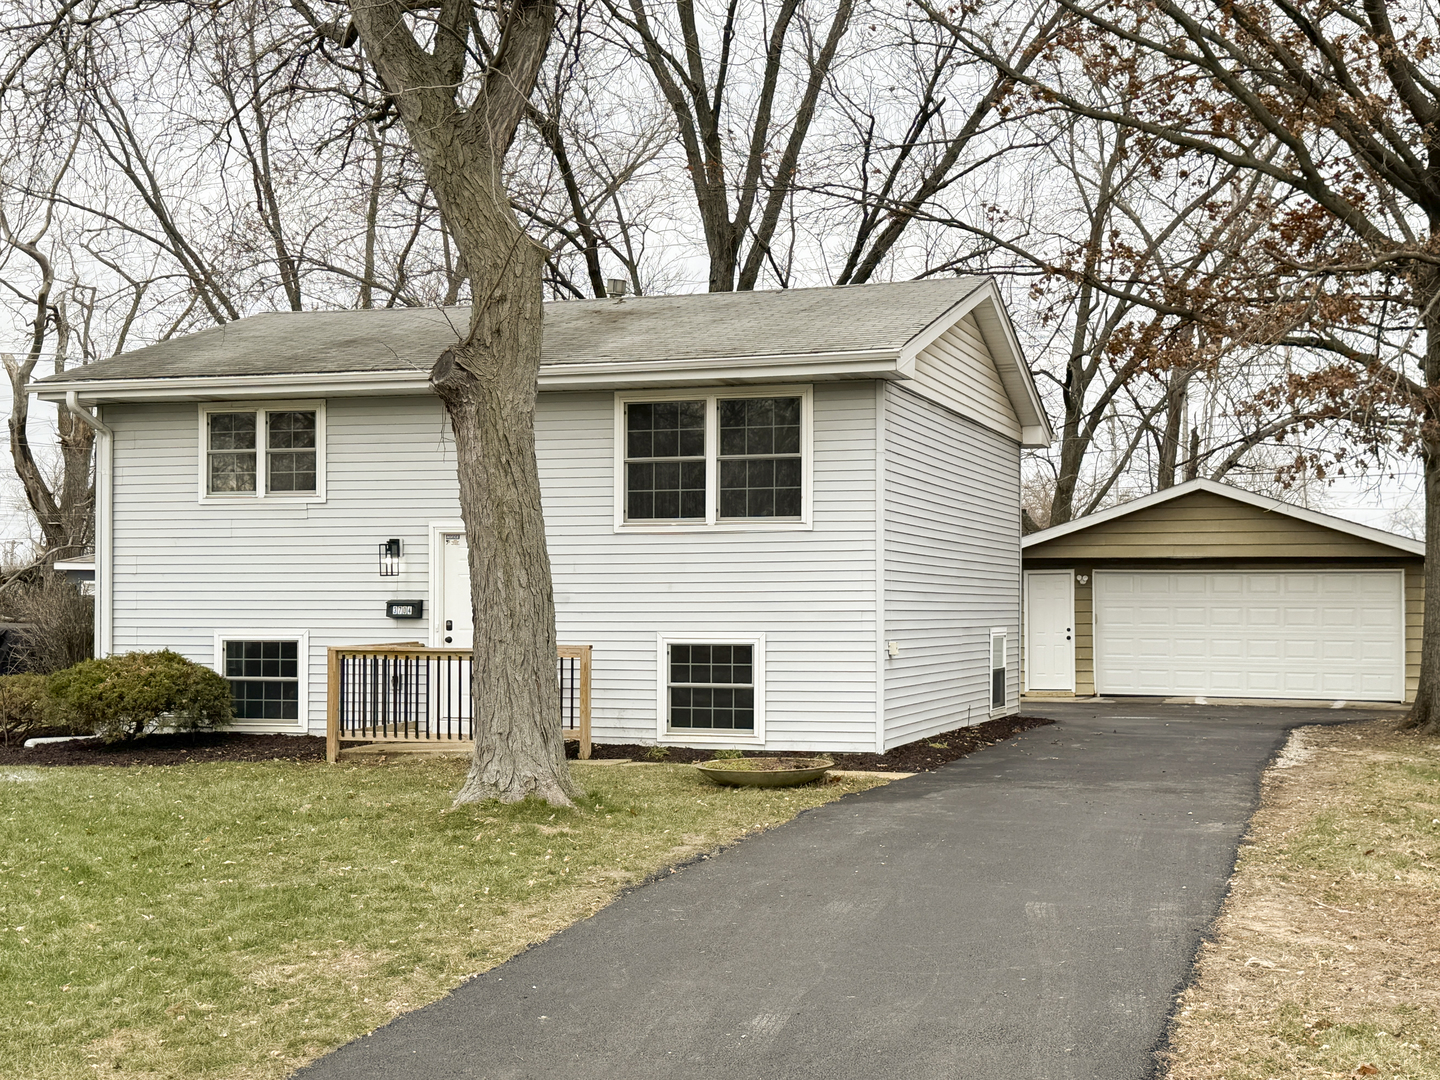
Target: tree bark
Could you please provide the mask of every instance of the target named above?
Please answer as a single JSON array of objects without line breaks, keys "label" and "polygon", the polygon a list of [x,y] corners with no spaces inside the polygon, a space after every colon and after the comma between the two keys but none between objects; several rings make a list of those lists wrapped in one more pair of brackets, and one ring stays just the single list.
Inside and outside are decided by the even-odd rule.
[{"label": "tree bark", "polygon": [[1415,701],[1402,725],[1431,735],[1440,734],[1440,559],[1435,556],[1440,550],[1440,440],[1430,439],[1425,442],[1422,456],[1426,504],[1425,509],[1425,537],[1427,553],[1424,570],[1424,607],[1419,679]]},{"label": "tree bark", "polygon": [[1424,601],[1420,667],[1416,698],[1402,725],[1431,735],[1440,734],[1440,556],[1440,483],[1440,391],[1440,278],[1440,272],[1431,266],[1413,274],[1417,304],[1422,312],[1426,339],[1424,366],[1425,383],[1428,389],[1421,428],[1421,460],[1424,474],[1426,555],[1424,571]]},{"label": "tree bark", "polygon": [[356,0],[351,10],[364,47],[396,104],[471,287],[473,309],[467,335],[437,360],[430,382],[445,405],[455,437],[460,501],[469,551],[474,632],[472,692],[476,756],[455,803],[520,800],[531,794],[565,807],[577,793],[565,762],[560,712],[553,596],[534,443],[534,418],[541,343],[543,249],[519,227],[502,179],[504,157],[525,110],[556,23],[553,0],[518,0],[496,7],[498,47],[479,42],[489,59],[471,101],[461,104],[470,33],[478,34],[478,10],[467,0],[443,0],[430,50],[423,48],[406,22],[407,7],[396,0]]}]

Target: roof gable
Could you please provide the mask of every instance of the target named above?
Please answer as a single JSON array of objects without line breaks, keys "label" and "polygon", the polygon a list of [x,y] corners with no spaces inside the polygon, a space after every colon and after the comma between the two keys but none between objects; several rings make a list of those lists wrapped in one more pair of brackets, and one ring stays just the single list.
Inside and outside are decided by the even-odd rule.
[{"label": "roof gable", "polygon": [[1207,480],[1198,479],[1053,528],[1034,533],[1021,540],[1026,559],[1078,559],[1340,557],[1369,557],[1424,556],[1426,546],[1421,542]]}]

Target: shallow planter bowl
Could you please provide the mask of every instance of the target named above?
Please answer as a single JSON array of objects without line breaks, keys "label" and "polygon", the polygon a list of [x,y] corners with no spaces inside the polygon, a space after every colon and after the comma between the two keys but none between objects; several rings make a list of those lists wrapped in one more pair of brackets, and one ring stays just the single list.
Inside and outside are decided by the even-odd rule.
[{"label": "shallow planter bowl", "polygon": [[835,764],[832,759],[821,757],[796,757],[792,758],[757,758],[719,759],[697,764],[696,768],[709,779],[719,784],[737,786],[774,787],[794,786],[811,782],[821,778]]}]

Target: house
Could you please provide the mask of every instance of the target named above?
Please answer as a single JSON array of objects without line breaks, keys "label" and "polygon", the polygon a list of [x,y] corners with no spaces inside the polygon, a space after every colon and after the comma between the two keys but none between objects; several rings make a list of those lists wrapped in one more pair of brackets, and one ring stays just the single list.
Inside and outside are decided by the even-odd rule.
[{"label": "house", "polygon": [[1418,680],[1423,598],[1424,543],[1199,478],[1084,518],[1031,534],[1023,540],[1025,591],[1025,689],[1035,694],[1207,696],[1242,698],[1413,701]]},{"label": "house", "polygon": [[[561,643],[593,646],[593,734],[598,741],[869,752],[1019,708],[1020,448],[1047,444],[1051,432],[994,282],[978,277],[838,288],[547,303],[535,435]],[[169,647],[231,678],[240,728],[322,733],[326,718],[327,648],[414,639],[432,646],[469,647],[468,568],[447,416],[426,382],[431,363],[467,323],[468,310],[388,309],[258,315],[39,380],[31,390],[98,425],[97,647],[102,654]]]}]

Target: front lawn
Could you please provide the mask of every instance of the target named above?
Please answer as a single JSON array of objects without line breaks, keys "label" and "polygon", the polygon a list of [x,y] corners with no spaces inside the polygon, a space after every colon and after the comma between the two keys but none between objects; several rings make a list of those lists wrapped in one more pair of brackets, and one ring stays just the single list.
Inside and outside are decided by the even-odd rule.
[{"label": "front lawn", "polygon": [[37,1079],[137,1075],[160,1078],[277,1077],[457,985],[606,904],[626,885],[824,802],[884,781],[850,776],[798,789],[720,789],[679,765],[575,765],[577,779],[589,793],[576,812],[535,805],[448,808],[467,763],[442,759],[392,765],[274,762],[139,768],[57,768],[0,770],[0,1009],[6,1017],[0,1052],[4,1075]]},{"label": "front lawn", "polygon": [[1213,940],[1203,945],[1195,982],[1181,995],[1171,1041],[1166,1080],[1298,1080],[1310,1077],[1440,1080],[1440,919],[1440,741],[1395,730],[1394,718],[1357,724],[1299,729],[1267,777]]}]

